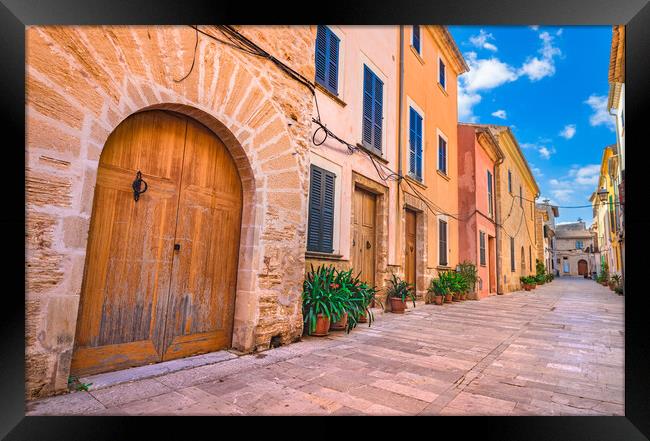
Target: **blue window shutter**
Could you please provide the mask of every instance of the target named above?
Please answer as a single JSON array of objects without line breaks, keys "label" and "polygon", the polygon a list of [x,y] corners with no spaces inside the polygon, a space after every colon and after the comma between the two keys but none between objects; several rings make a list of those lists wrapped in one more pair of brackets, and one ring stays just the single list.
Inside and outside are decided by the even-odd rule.
[{"label": "blue window shutter", "polygon": [[420,46],[420,26],[418,25],[414,25],[413,28],[413,46],[419,54],[421,53]]},{"label": "blue window shutter", "polygon": [[416,171],[416,125],[415,121],[416,117],[416,113],[414,109],[410,108],[409,113],[409,172],[415,175]]},{"label": "blue window shutter", "polygon": [[333,251],[333,239],[335,175],[332,173],[312,165],[311,170],[309,204],[309,211],[307,249],[311,251],[330,253]]},{"label": "blue window shutter", "polygon": [[422,118],[417,112],[415,116],[416,128],[416,169],[417,173],[416,174],[421,181],[422,177],[422,149],[423,151],[422,144]]},{"label": "blue window shutter", "polygon": [[382,147],[381,143],[382,139],[383,114],[382,110],[383,106],[383,82],[378,77],[374,76],[374,100],[373,125],[374,131],[373,147],[381,154]]},{"label": "blue window shutter", "polygon": [[321,249],[323,252],[330,253],[333,251],[333,234],[334,212],[334,193],[335,175],[326,171],[324,174],[325,179],[323,188],[322,223],[322,238]]},{"label": "blue window shutter", "polygon": [[338,93],[338,70],[339,48],[339,38],[330,30],[328,30],[328,74],[327,85],[330,90],[334,93]]},{"label": "blue window shutter", "polygon": [[323,85],[326,85],[327,51],[327,27],[319,25],[317,29],[316,48],[315,58],[316,76],[316,80]]},{"label": "blue window shutter", "polygon": [[440,59],[439,62],[439,81],[441,85],[445,88],[445,76],[446,72],[445,69],[445,65],[442,59]]},{"label": "blue window shutter", "polygon": [[323,170],[312,165],[311,170],[310,186],[309,205],[308,234],[307,245],[307,249],[311,251],[320,251],[322,223],[322,211],[321,207],[322,195]]},{"label": "blue window shutter", "polygon": [[364,65],[363,95],[363,125],[362,132],[363,130],[362,139],[363,143],[372,146],[373,118],[373,73]]}]

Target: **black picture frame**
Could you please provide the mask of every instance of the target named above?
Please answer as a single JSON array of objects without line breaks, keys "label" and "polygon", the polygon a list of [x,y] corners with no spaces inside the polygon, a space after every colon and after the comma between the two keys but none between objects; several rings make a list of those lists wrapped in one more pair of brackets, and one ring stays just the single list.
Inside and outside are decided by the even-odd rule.
[{"label": "black picture frame", "polygon": [[[645,268],[650,218],[642,193],[647,187],[643,167],[649,164],[647,143],[641,140],[641,119],[646,116],[650,94],[648,75],[650,71],[650,4],[642,0],[537,0],[533,2],[462,0],[435,3],[419,0],[411,2],[368,0],[338,4],[334,7],[319,7],[319,3],[267,2],[253,5],[242,2],[148,0],[60,0],[48,2],[33,0],[4,0],[0,6],[0,28],[2,95],[5,167],[1,174],[3,203],[0,213],[0,224],[5,228],[3,262],[3,299],[0,322],[0,337],[4,350],[0,357],[0,437],[9,440],[80,440],[119,439],[138,436],[138,429],[144,430],[148,439],[158,431],[167,437],[186,438],[206,433],[219,434],[230,427],[239,430],[240,424],[215,424],[214,420],[194,418],[191,423],[167,418],[88,417],[25,417],[24,364],[25,307],[24,300],[25,212],[24,208],[25,154],[19,147],[25,140],[25,26],[41,24],[162,24],[213,23],[259,24],[327,22],[345,24],[374,24],[419,23],[509,25],[603,25],[626,24],[626,104],[628,156],[627,165],[633,170],[627,174],[625,215],[627,242],[626,252],[625,339],[625,417],[471,417],[465,420],[445,418],[419,422],[431,436],[449,436],[459,440],[474,431],[481,439],[570,440],[641,440],[650,438],[650,323],[646,298],[648,288],[643,279]],[[274,420],[267,428],[269,436],[297,433],[310,436],[313,426],[304,434],[292,427],[275,428],[282,420]],[[364,436],[375,427],[383,431],[387,423],[363,424]],[[402,433],[421,433],[408,430],[413,426],[400,424]]]}]

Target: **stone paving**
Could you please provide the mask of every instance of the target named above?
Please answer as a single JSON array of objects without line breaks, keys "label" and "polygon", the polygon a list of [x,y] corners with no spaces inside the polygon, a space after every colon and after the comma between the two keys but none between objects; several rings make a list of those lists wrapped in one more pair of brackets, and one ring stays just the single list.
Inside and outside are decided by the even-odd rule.
[{"label": "stone paving", "polygon": [[415,415],[624,415],[624,298],[590,280],[575,278],[559,278],[530,292],[521,292],[440,306],[419,304],[402,315],[377,313],[374,326],[361,325],[349,334],[334,331],[326,338],[306,337],[300,342],[252,355],[216,357],[219,361],[111,386],[104,382],[103,388],[63,395],[27,403],[27,415],[280,415]]}]

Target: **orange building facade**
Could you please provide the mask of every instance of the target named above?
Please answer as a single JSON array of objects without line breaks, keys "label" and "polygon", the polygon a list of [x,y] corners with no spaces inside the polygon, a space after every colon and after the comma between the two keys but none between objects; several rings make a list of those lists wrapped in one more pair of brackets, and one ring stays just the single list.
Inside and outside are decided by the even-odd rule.
[{"label": "orange building facade", "polygon": [[402,270],[405,280],[415,284],[418,296],[424,294],[429,285],[431,278],[437,276],[439,271],[454,269],[459,262],[458,209],[457,116],[457,77],[469,69],[447,29],[442,26],[403,26],[401,32],[401,78],[399,108],[398,171],[405,177],[400,186],[398,205],[401,211],[398,221],[397,250],[402,250]]},{"label": "orange building facade", "polygon": [[496,238],[497,234],[495,218],[496,208],[495,175],[497,166],[506,158],[496,139],[487,128],[473,125],[459,123],[458,128],[458,175],[459,207],[463,222],[459,222],[459,256],[461,262],[468,261],[476,265],[480,278],[476,288],[476,298],[483,298],[497,293],[496,249]]}]

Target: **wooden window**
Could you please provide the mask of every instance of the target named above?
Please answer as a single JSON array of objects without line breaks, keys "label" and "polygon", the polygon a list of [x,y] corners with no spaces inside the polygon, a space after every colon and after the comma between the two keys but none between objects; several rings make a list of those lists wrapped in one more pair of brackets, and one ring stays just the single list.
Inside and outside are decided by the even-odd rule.
[{"label": "wooden window", "polygon": [[515,270],[515,249],[514,238],[510,238],[510,253],[511,271],[514,272]]},{"label": "wooden window", "polygon": [[447,142],[443,137],[439,135],[438,138],[438,170],[447,175]]},{"label": "wooden window", "polygon": [[487,171],[487,180],[488,202],[488,211],[491,218],[493,215],[493,201],[492,180],[492,175],[490,171]]},{"label": "wooden window", "polygon": [[308,236],[307,245],[307,250],[328,253],[333,253],[334,198],[335,182],[336,175],[333,173],[312,165],[311,170],[309,202]]},{"label": "wooden window", "polygon": [[420,26],[415,24],[412,28],[412,44],[413,48],[417,51],[417,53],[421,55],[421,47],[420,30]]},{"label": "wooden window", "polygon": [[479,232],[479,239],[480,259],[480,263],[481,267],[486,265],[486,259],[485,236],[485,232],[480,231],[482,232]]},{"label": "wooden window", "polygon": [[420,181],[422,180],[422,142],[423,118],[416,110],[410,107],[409,116],[409,173],[415,178]]},{"label": "wooden window", "polygon": [[609,198],[609,206],[610,222],[610,226],[612,230],[612,232],[616,232],[616,218],[614,208],[614,204],[613,197],[610,193]]},{"label": "wooden window", "polygon": [[439,219],[439,265],[443,266],[447,266],[448,262],[447,257],[447,222]]},{"label": "wooden window", "polygon": [[380,155],[382,151],[383,110],[383,82],[364,64],[363,95],[363,114],[362,143],[365,147]]},{"label": "wooden window", "polygon": [[441,57],[439,60],[439,82],[443,89],[446,89],[446,67],[444,62]]},{"label": "wooden window", "polygon": [[316,48],[315,53],[316,77],[316,81],[333,94],[338,95],[338,75],[339,53],[339,46],[340,40],[328,27],[319,25],[317,29]]},{"label": "wooden window", "polygon": [[509,193],[512,193],[512,175],[510,170],[508,170],[508,189]]}]

